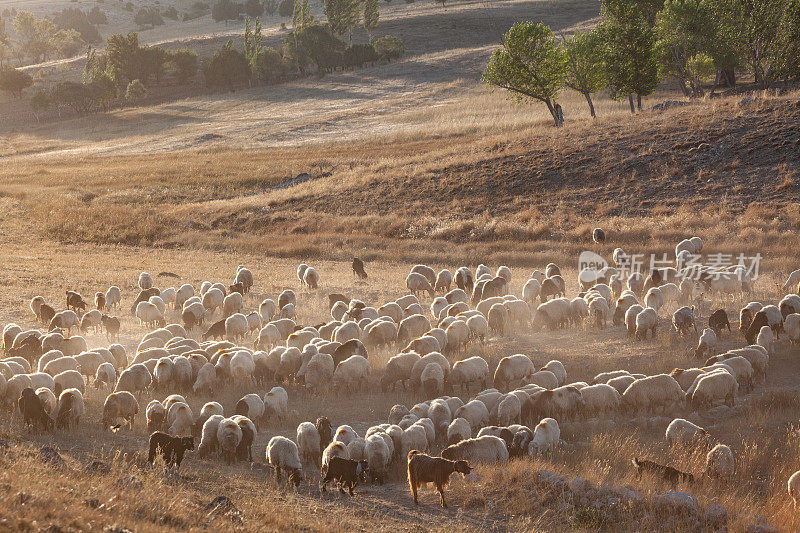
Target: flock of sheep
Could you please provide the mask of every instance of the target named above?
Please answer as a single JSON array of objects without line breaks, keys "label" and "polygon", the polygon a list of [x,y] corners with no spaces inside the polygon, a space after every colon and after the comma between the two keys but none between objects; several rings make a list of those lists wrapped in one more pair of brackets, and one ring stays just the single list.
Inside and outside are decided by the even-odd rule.
[{"label": "flock of sheep", "polygon": [[[779,334],[796,344],[800,339],[800,296],[791,293],[776,304],[752,301],[740,310],[739,324],[746,346],[717,354],[718,337],[733,334],[724,308],[711,313],[708,327],[699,332],[694,304],[701,295],[745,295],[753,284],[742,267],[678,269],[685,257],[702,250],[702,240],[694,236],[675,247],[676,266],[623,277],[619,271],[627,255],[619,248],[613,252],[614,265],[578,278],[582,292],[568,299],[565,280],[555,263],[532,272],[518,296],[510,293],[512,270],[502,265],[494,274],[487,266],[436,271],[425,265],[415,265],[405,280],[409,293],[378,306],[336,293],[328,294],[330,321],[301,326],[296,292],[288,289],[248,310],[248,295],[255,282],[251,271],[239,265],[231,285],[208,282],[158,290],[147,272],[138,277],[139,292],[129,309],[148,330],[132,354],[119,343],[90,348],[81,333],[106,331],[109,343],[119,337],[120,319],[110,314],[120,307],[123,293],[116,285],[95,294],[93,307],[75,291],[66,291],[66,309],[58,311],[38,295],[31,300],[30,309],[45,331],[8,324],[3,329],[4,360],[0,361],[0,397],[10,409],[20,411],[26,424],[44,429],[79,427],[85,411],[83,396],[88,383],[112,389],[103,406],[102,424],[109,428],[133,427],[140,408],[137,398],[147,389],[165,392],[165,400],[153,400],[144,408],[150,440],[150,461],[160,451],[168,465],[179,465],[185,451],[194,449],[194,437],[199,437],[198,456],[218,456],[227,462],[252,461],[251,447],[257,434],[290,415],[290,384],[315,393],[368,390],[376,377],[384,394],[402,387],[427,398],[414,406],[394,405],[384,422],[359,435],[349,424],[333,427],[327,417],[299,424],[294,440],[278,435],[267,442],[266,458],[280,481],[283,472],[295,485],[304,481],[304,467],[321,467],[322,489],[330,480],[349,490],[369,478],[382,483],[395,464],[406,468],[415,503],[419,485],[434,482],[445,506],[443,490],[451,473],[467,474],[475,464],[508,462],[510,458],[549,453],[561,444],[560,421],[656,414],[677,415],[732,402],[764,379]],[[561,361],[538,362],[519,353],[491,361],[469,354],[469,347],[494,335],[581,326],[604,328],[613,323],[640,340],[655,336],[663,322],[670,322],[677,335],[687,336],[698,330],[697,366],[651,376],[617,369],[599,374],[590,382],[571,382]],[[675,418],[665,431],[668,444],[711,445],[707,431],[683,418]],[[217,400],[207,403],[195,414],[182,394],[211,394],[265,386],[269,392],[244,394],[228,414]],[[708,452],[705,476],[729,479],[736,463],[731,448],[719,442]],[[304,263],[297,268],[298,281],[310,291],[319,290],[320,274]],[[683,473],[667,465],[636,461],[637,469],[653,468],[667,479]],[[800,471],[789,479],[789,493],[796,503],[800,497]],[[380,350],[394,352],[381,373],[373,367]],[[355,258],[352,271],[360,278],[368,277],[363,262]],[[800,269],[785,282],[784,292],[794,289],[800,280]],[[669,305],[679,306],[669,317],[662,316]],[[425,454],[441,449],[440,457]]]}]

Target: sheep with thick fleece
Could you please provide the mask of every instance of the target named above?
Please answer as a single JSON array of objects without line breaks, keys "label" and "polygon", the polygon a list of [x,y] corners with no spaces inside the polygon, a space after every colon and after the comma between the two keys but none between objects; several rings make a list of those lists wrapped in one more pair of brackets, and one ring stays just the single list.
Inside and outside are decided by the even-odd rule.
[{"label": "sheep with thick fleece", "polygon": [[453,419],[447,429],[447,444],[454,444],[472,437],[472,430],[468,421],[465,418],[459,417]]},{"label": "sheep with thick fleece", "polygon": [[191,433],[191,430],[194,424],[194,418],[190,407],[185,402],[176,402],[167,408],[167,424],[170,426],[168,431],[170,435],[175,436],[187,435]]},{"label": "sheep with thick fleece", "polygon": [[497,414],[497,420],[499,425],[506,426],[519,422],[521,412],[522,404],[518,396],[512,394],[508,394],[502,399],[498,405]]},{"label": "sheep with thick fleece", "polygon": [[706,460],[705,475],[713,479],[731,479],[735,471],[735,460],[732,450],[726,445],[722,444],[718,444],[706,454]]},{"label": "sheep with thick fleece", "polygon": [[298,447],[294,442],[287,438],[282,436],[276,436],[271,438],[267,446],[266,454],[268,462],[275,470],[276,476],[276,480],[280,483],[282,471],[288,474],[288,480],[298,486],[302,480],[302,463],[300,459]]},{"label": "sheep with thick fleece", "polygon": [[252,354],[245,350],[239,350],[231,356],[230,365],[230,373],[234,380],[239,384],[246,383],[246,380],[252,378],[255,371],[255,363]]},{"label": "sheep with thick fleece", "polygon": [[[621,395],[622,395],[629,385],[634,382],[637,378],[631,375],[623,375],[612,378],[607,381],[607,384],[612,387]],[[621,396],[620,399],[621,402]]]},{"label": "sheep with thick fleece", "polygon": [[589,316],[594,317],[596,326],[600,328],[605,328],[607,322],[610,314],[610,308],[605,298],[600,297],[598,298],[593,298],[589,303],[588,308]]},{"label": "sheep with thick fleece", "polygon": [[403,352],[414,352],[422,356],[426,355],[433,352],[440,352],[443,348],[436,337],[427,334],[413,340],[404,348]]},{"label": "sheep with thick fleece", "polygon": [[457,409],[453,416],[455,418],[463,418],[468,421],[473,431],[477,431],[481,427],[489,422],[489,410],[484,402],[477,399],[473,399]]},{"label": "sheep with thick fleece", "polygon": [[430,281],[423,275],[416,272],[411,272],[406,279],[406,285],[411,294],[416,295],[423,292],[428,292],[431,297],[434,297],[435,293],[434,289]]},{"label": "sheep with thick fleece", "polygon": [[541,283],[536,279],[530,278],[525,284],[522,289],[522,300],[526,302],[532,306],[539,294],[541,287]]},{"label": "sheep with thick fleece", "polygon": [[217,429],[217,444],[225,460],[228,464],[235,462],[236,452],[242,439],[242,432],[241,428],[237,422],[231,418],[225,418],[219,422]]},{"label": "sheep with thick fleece", "polygon": [[500,361],[494,375],[494,379],[493,383],[496,388],[505,387],[512,387],[518,384],[536,371],[535,366],[528,356],[521,354],[516,354],[511,356],[505,357]]},{"label": "sheep with thick fleece", "polygon": [[206,457],[211,453],[217,451],[219,447],[217,436],[220,424],[226,419],[222,414],[214,414],[206,419],[202,426],[201,435],[201,441],[198,447],[198,454],[200,458]]},{"label": "sheep with thick fleece", "polygon": [[659,374],[634,381],[625,391],[622,396],[624,406],[634,412],[662,410],[667,411],[677,409],[684,405],[684,393],[677,381],[672,376],[665,374]]},{"label": "sheep with thick fleece", "polygon": [[552,418],[544,418],[535,427],[533,433],[533,438],[528,446],[528,452],[532,457],[555,449],[560,441],[560,428],[557,421]]},{"label": "sheep with thick fleece", "polygon": [[347,425],[340,425],[334,434],[333,440],[339,442],[340,442],[346,446],[350,444],[354,440],[358,438],[358,434],[353,430],[351,426]]},{"label": "sheep with thick fleece", "polygon": [[447,326],[445,333],[446,340],[445,344],[445,348],[449,351],[457,354],[462,352],[466,353],[467,345],[470,334],[470,329],[465,320],[455,320]]},{"label": "sheep with thick fleece", "polygon": [[431,363],[436,363],[441,367],[445,380],[448,380],[451,369],[449,361],[439,352],[432,352],[423,356],[413,364],[411,374],[411,382],[412,386],[415,390],[422,386],[422,373],[426,366]]},{"label": "sheep with thick fleece", "polygon": [[401,320],[398,330],[398,343],[405,343],[422,336],[431,329],[431,324],[428,318],[421,314],[413,314]]},{"label": "sheep with thick fleece", "polygon": [[717,402],[721,400],[730,407],[733,407],[735,397],[738,391],[738,384],[735,377],[728,372],[724,371],[714,372],[701,376],[691,396],[687,393],[687,398],[691,403],[694,408],[707,407],[711,407]]},{"label": "sheep with thick fleece", "polygon": [[429,442],[426,428],[422,425],[413,424],[405,429],[401,436],[400,448],[399,453],[400,457],[407,456],[411,450],[415,450],[426,451],[429,446]]},{"label": "sheep with thick fleece", "polygon": [[558,385],[560,386],[564,384],[567,378],[567,373],[565,368],[562,362],[557,360],[551,360],[543,366],[540,370],[546,370],[552,372],[556,377],[558,381]]},{"label": "sheep with thick fleece", "polygon": [[155,327],[162,326],[166,323],[163,315],[154,304],[147,302],[140,302],[136,308],[135,315],[139,320],[140,324],[149,327]]},{"label": "sheep with thick fleece", "polygon": [[135,397],[130,392],[124,391],[109,394],[104,402],[102,418],[102,423],[105,428],[111,426],[119,417],[128,422],[130,430],[132,430],[135,422],[135,417],[139,411],[139,405]]},{"label": "sheep with thick fleece", "polygon": [[580,392],[584,402],[584,411],[589,417],[594,416],[613,415],[619,408],[621,401],[621,394],[612,386],[608,384],[596,384],[581,388]]},{"label": "sheep with thick fleece", "polygon": [[457,386],[463,389],[473,383],[478,382],[484,389],[487,385],[489,377],[489,370],[487,361],[479,356],[475,356],[455,362],[448,377],[448,388],[454,393]]},{"label": "sheep with thick fleece", "polygon": [[734,376],[742,389],[746,392],[752,391],[755,372],[752,365],[749,360],[742,356],[734,356],[723,359],[722,363],[732,371]]},{"label": "sheep with thick fleece", "polygon": [[656,309],[648,306],[635,316],[635,325],[636,337],[643,340],[647,338],[647,332],[651,331],[651,338],[655,338],[657,326],[658,326],[658,318]]},{"label": "sheep with thick fleece", "polygon": [[326,353],[316,353],[310,359],[305,369],[304,378],[306,388],[315,390],[329,386],[333,378],[335,367],[333,357]]},{"label": "sheep with thick fleece", "polygon": [[53,359],[46,363],[42,371],[53,376],[69,370],[77,370],[78,366],[77,360],[73,357],[69,356],[65,356],[55,359]]},{"label": "sheep with thick fleece", "polygon": [[660,289],[656,287],[651,287],[648,291],[645,296],[645,306],[653,309],[657,312],[665,303],[665,299],[663,294]]},{"label": "sheep with thick fleece", "polygon": [[541,370],[534,373],[525,379],[526,385],[533,384],[546,389],[553,389],[559,386],[558,379],[553,372],[546,370]]},{"label": "sheep with thick fleece", "polygon": [[435,399],[431,401],[428,412],[428,418],[432,421],[437,439],[441,440],[446,436],[447,430],[452,420],[452,413],[448,404],[444,399]]},{"label": "sheep with thick fleece", "polygon": [[352,355],[337,365],[334,371],[332,381],[332,387],[342,392],[366,389],[371,372],[371,366],[368,360],[364,357],[360,355]]},{"label": "sheep with thick fleece", "polygon": [[429,397],[441,395],[444,390],[444,373],[441,366],[435,362],[431,362],[426,365],[420,376],[420,380],[424,391]]},{"label": "sheep with thick fleece", "polygon": [[759,345],[752,345],[741,348],[731,350],[725,354],[726,357],[741,356],[748,360],[750,362],[754,372],[754,378],[759,377],[763,379],[765,376],[769,361],[769,356],[764,348]]},{"label": "sheep with thick fleece", "polygon": [[446,448],[442,451],[442,457],[451,460],[466,460],[471,464],[481,463],[486,464],[507,463],[509,459],[509,455],[507,446],[504,440],[498,437],[489,435],[485,435],[481,437],[467,439],[451,445]]},{"label": "sheep with thick fleece", "polygon": [[681,445],[686,445],[696,447],[708,444],[709,436],[708,432],[703,428],[689,421],[682,418],[675,418],[670,423],[666,429],[665,436],[668,446]]},{"label": "sheep with thick fleece", "polygon": [[53,376],[54,384],[54,392],[56,392],[70,388],[74,388],[82,392],[85,392],[85,382],[83,377],[77,370],[67,370]]},{"label": "sheep with thick fleece", "polygon": [[760,345],[766,349],[769,355],[774,355],[774,346],[775,336],[772,329],[768,326],[762,326],[757,336],[756,340],[756,344]]},{"label": "sheep with thick fleece", "polygon": [[311,462],[316,465],[321,466],[320,436],[318,430],[312,422],[303,422],[297,427],[296,439],[300,457],[302,461]]},{"label": "sheep with thick fleece", "polygon": [[546,327],[550,329],[557,329],[558,327],[566,325],[570,317],[570,300],[566,298],[554,298],[539,305],[533,315],[532,324],[532,329],[535,331],[540,330]]},{"label": "sheep with thick fleece", "polygon": [[393,454],[389,447],[388,443],[392,442],[391,439],[387,441],[382,434],[375,434],[366,438],[364,449],[364,456],[368,463],[370,472],[373,480],[377,480],[382,484],[384,481]]},{"label": "sheep with thick fleece", "polygon": [[274,416],[283,420],[288,416],[288,395],[285,389],[279,386],[274,386],[269,392],[265,393],[263,398],[265,409],[264,418]]},{"label": "sheep with thick fleece", "polygon": [[800,283],[800,269],[797,269],[790,274],[781,289],[785,292],[790,290],[793,288],[797,287],[798,283]]},{"label": "sheep with thick fleece", "polygon": [[100,384],[104,383],[113,388],[115,386],[117,377],[115,368],[111,363],[105,362],[99,365],[95,374],[95,388],[99,388]]},{"label": "sheep with thick fleece", "polygon": [[784,320],[784,330],[792,344],[797,345],[800,341],[800,314],[796,313],[790,313]]},{"label": "sheep with thick fleece", "polygon": [[698,346],[693,354],[697,358],[701,358],[705,356],[712,355],[713,350],[716,345],[717,337],[713,329],[707,328],[702,331],[698,341]]},{"label": "sheep with thick fleece", "polygon": [[405,391],[407,382],[411,379],[413,366],[420,358],[419,354],[412,352],[398,354],[391,357],[387,363],[380,381],[381,388],[386,393],[390,387],[394,388],[397,382],[401,382]]},{"label": "sheep with thick fleece", "polygon": [[85,411],[85,406],[82,393],[78,389],[72,388],[67,388],[60,393],[54,415],[55,423],[56,428],[76,428]]}]

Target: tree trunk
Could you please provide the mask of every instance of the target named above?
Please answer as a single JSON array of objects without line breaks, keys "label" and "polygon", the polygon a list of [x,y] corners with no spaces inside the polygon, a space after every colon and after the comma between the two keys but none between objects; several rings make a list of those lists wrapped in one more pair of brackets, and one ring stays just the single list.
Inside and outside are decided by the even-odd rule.
[{"label": "tree trunk", "polygon": [[586,92],[588,93],[584,93],[584,95],[587,101],[590,111],[591,117],[596,120],[596,115],[590,93]]},{"label": "tree trunk", "polygon": [[642,109],[642,104],[641,95],[637,93],[637,107],[640,112]]},{"label": "tree trunk", "polygon": [[729,68],[722,70],[722,74],[726,82],[729,87],[736,87],[736,76],[735,69]]},{"label": "tree trunk", "polygon": [[554,123],[556,127],[560,127],[559,116],[550,99],[549,99],[544,100],[544,101],[548,108],[554,121]]},{"label": "tree trunk", "polygon": [[689,92],[686,83],[684,79],[680,78],[679,80],[679,84],[685,97],[689,97]]},{"label": "tree trunk", "polygon": [[629,94],[629,100],[630,110],[632,114],[635,114],[636,112],[634,104],[633,95],[631,94]]}]

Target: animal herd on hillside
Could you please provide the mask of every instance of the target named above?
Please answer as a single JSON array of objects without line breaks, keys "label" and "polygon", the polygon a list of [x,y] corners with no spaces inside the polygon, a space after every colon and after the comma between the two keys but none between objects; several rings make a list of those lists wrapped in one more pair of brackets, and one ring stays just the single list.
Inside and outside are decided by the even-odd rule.
[{"label": "animal herd on hillside", "polygon": [[[256,281],[250,269],[239,265],[231,285],[204,281],[199,287],[155,288],[152,276],[142,272],[130,311],[147,331],[132,354],[117,342],[122,322],[112,314],[122,306],[122,291],[115,285],[95,294],[93,306],[76,291],[67,291],[63,311],[39,295],[30,300],[30,310],[42,329],[6,324],[2,334],[4,357],[0,363],[0,400],[32,430],[55,431],[86,425],[84,397],[88,383],[110,390],[102,409],[103,428],[133,432],[142,393],[149,389],[166,395],[144,406],[151,463],[160,455],[168,467],[179,468],[185,452],[195,450],[200,459],[251,462],[254,438],[293,413],[289,391],[305,388],[309,394],[334,394],[340,404],[355,390],[371,391],[376,380],[383,394],[409,388],[425,400],[411,406],[393,405],[384,424],[374,425],[360,435],[346,422],[335,427],[326,415],[298,425],[295,439],[274,435],[267,444],[266,458],[280,484],[284,474],[295,487],[307,479],[309,470],[320,469],[320,490],[332,481],[352,495],[355,485],[369,481],[383,483],[394,467],[404,468],[416,504],[420,485],[433,482],[445,507],[444,489],[453,472],[467,476],[476,464],[507,463],[511,458],[549,454],[563,444],[558,422],[661,414],[673,417],[732,403],[764,380],[777,342],[800,342],[800,296],[790,293],[775,303],[750,301],[739,311],[739,333],[733,332],[723,307],[709,314],[708,327],[700,330],[694,304],[701,293],[724,300],[731,295],[743,298],[754,284],[742,267],[678,269],[682,258],[703,249],[701,238],[681,240],[675,249],[676,266],[622,276],[625,251],[614,249],[613,264],[589,275],[579,274],[580,292],[570,299],[559,267],[551,263],[530,273],[519,296],[510,293],[512,271],[508,267],[442,270],[416,264],[404,280],[408,293],[378,306],[336,293],[327,294],[331,320],[311,326],[297,321],[304,313],[292,288],[257,303],[249,295]],[[698,336],[697,366],[651,376],[614,368],[595,376],[591,383],[570,381],[561,361],[537,362],[523,353],[488,359],[469,353],[472,345],[485,343],[489,337],[561,328],[622,326],[622,333],[643,341],[667,321],[677,336]],[[670,446],[708,447],[704,477],[726,480],[732,476],[737,463],[729,445],[712,442],[707,430],[678,416],[667,427],[665,438]],[[217,401],[210,401],[194,414],[184,395],[205,393],[213,396],[250,389],[267,391],[244,394],[230,413]],[[673,484],[694,478],[691,474],[647,459],[633,458],[637,473],[651,472]],[[319,291],[323,278],[316,269],[303,263],[297,269],[298,282],[309,291]],[[743,336],[744,346],[718,354],[718,338]],[[109,345],[90,348],[84,335],[105,331]],[[788,491],[796,506],[800,495],[799,471],[788,480]],[[800,290],[799,269],[790,275],[781,291]],[[380,351],[394,353],[381,371],[374,368]],[[353,259],[353,275],[368,278],[364,262]],[[603,230],[594,230],[594,241],[605,241]],[[669,317],[663,316],[669,306],[678,307]]]}]

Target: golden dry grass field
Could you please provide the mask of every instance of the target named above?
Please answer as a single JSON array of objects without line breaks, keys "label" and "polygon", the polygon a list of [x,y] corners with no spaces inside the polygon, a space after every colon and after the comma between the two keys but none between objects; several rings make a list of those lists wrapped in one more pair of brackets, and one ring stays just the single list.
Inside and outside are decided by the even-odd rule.
[{"label": "golden dry grass field", "polygon": [[[152,273],[159,288],[212,281],[230,284],[239,263],[252,269],[256,283],[245,299],[246,311],[292,287],[298,294],[298,324],[313,325],[330,319],[327,294],[342,293],[377,307],[406,293],[405,276],[415,262],[443,268],[510,265],[513,276],[511,291],[518,296],[531,271],[553,261],[562,266],[570,298],[578,294],[577,257],[589,248],[609,259],[614,248],[673,256],[676,242],[695,234],[705,239],[705,252],[762,254],[761,276],[745,299],[707,296],[697,304],[703,328],[712,309],[726,308],[734,329],[720,338],[717,353],[747,344],[737,329],[739,307],[751,300],[777,304],[782,296],[775,287],[800,265],[800,93],[758,94],[754,103],[740,106],[741,95],[702,100],[657,112],[648,108],[677,94],[666,82],[635,117],[604,95],[597,95],[598,121],[591,121],[581,95],[563,94],[567,126],[556,131],[540,106],[517,105],[478,82],[488,56],[510,24],[519,19],[541,20],[566,31],[592,25],[600,5],[576,0],[433,3],[382,3],[380,33],[402,36],[408,54],[396,63],[223,94],[210,94],[203,87],[90,117],[35,122],[24,102],[0,101],[0,323],[39,329],[27,305],[38,294],[60,311],[66,289],[88,297],[114,283],[123,290],[121,340],[131,358],[146,330],[129,312],[140,271]],[[147,464],[144,405],[173,391],[146,391],[139,399],[141,410],[133,431],[108,432],[99,422],[107,389],[86,388],[87,413],[79,429],[34,435],[24,428],[19,412],[2,409],[0,425],[0,530],[184,531],[189,530],[640,531],[713,529],[699,515],[682,516],[657,498],[671,487],[654,478],[636,479],[630,459],[644,456],[696,474],[698,482],[677,486],[697,498],[701,510],[715,503],[727,508],[729,531],[742,531],[761,520],[783,532],[800,529],[785,483],[800,466],[800,352],[782,336],[775,346],[765,381],[737,398],[734,408],[670,413],[690,417],[709,431],[712,442],[729,444],[737,459],[736,474],[728,481],[699,480],[705,465],[704,450],[668,449],[664,436],[666,418],[618,416],[562,421],[562,445],[552,455],[478,467],[469,478],[454,477],[447,494],[450,509],[442,509],[431,487],[422,490],[421,506],[414,507],[399,460],[386,485],[359,485],[355,498],[317,489],[319,472],[308,465],[305,483],[296,491],[277,486],[265,459],[265,445],[274,434],[294,437],[298,423],[324,415],[359,432],[384,421],[394,403],[410,406],[427,399],[423,392],[383,392],[377,384],[387,360],[404,346],[393,346],[369,353],[373,371],[367,392],[309,391],[294,383],[281,383],[289,392],[290,417],[261,426],[253,448],[254,464],[230,464],[189,453],[178,475]],[[565,363],[569,382],[589,381],[599,372],[616,369],[652,374],[700,365],[691,355],[698,336],[678,337],[669,323],[674,304],[661,311],[657,339],[635,342],[619,325],[600,330],[588,324],[555,331],[519,330],[470,344],[467,355],[483,356],[493,366],[500,357],[524,352],[539,366],[555,358]],[[242,23],[216,24],[207,17],[140,32],[143,42],[196,47],[206,54],[242,32]],[[582,476],[599,489],[629,485],[642,499],[598,508],[592,495],[542,482],[542,469],[571,479]],[[212,394],[184,393],[194,412],[214,398],[230,412],[244,394],[269,390],[276,382],[238,384]],[[80,58],[34,66],[47,82],[78,77],[83,63]],[[111,22],[102,34],[131,29],[130,15],[121,4],[104,2]],[[294,271],[303,260],[321,273],[319,289],[300,288]],[[25,2],[39,15],[66,6],[92,7],[85,2]],[[368,281],[357,281],[349,268],[354,255],[367,261]],[[39,448],[55,445],[65,462],[60,468],[43,460]],[[264,24],[268,45],[282,38],[277,16]],[[238,510],[208,508],[215,496],[228,496]],[[609,235],[605,245],[591,244],[591,230],[600,225]],[[110,344],[104,334],[86,334],[90,349]],[[170,310],[168,322],[180,321],[179,313]],[[430,297],[421,300],[429,316]]]}]

